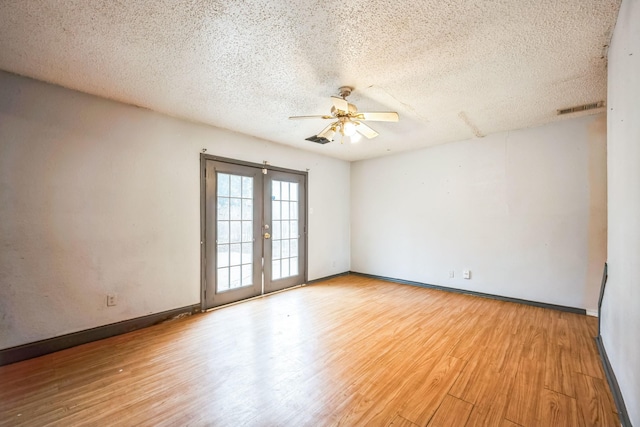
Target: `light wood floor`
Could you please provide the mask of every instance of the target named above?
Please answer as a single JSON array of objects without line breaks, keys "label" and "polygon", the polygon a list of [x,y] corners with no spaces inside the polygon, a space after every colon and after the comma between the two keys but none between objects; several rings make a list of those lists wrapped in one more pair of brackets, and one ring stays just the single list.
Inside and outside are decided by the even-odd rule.
[{"label": "light wood floor", "polygon": [[355,276],[347,276],[179,320],[0,368],[0,425],[191,426],[321,426],[325,425],[410,426],[620,426],[595,346],[596,319],[551,310],[378,281]]}]

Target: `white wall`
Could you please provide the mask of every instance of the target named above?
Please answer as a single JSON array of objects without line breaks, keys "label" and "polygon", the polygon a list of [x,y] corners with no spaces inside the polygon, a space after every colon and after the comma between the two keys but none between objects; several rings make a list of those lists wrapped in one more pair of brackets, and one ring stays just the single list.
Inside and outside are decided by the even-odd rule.
[{"label": "white wall", "polygon": [[603,342],[623,395],[632,424],[640,427],[640,0],[623,0],[609,51],[608,86],[608,203],[609,210],[608,231],[608,252],[609,276],[602,308],[601,331]]},{"label": "white wall", "polygon": [[[222,130],[171,118],[150,111],[109,101],[6,73],[0,71],[0,348],[6,348],[80,330],[198,303],[200,298],[200,184],[199,153],[205,147],[210,154],[261,163],[265,159],[273,165],[299,170],[309,169],[309,207],[314,211],[309,217],[309,280],[349,270],[349,163]],[[106,308],[106,293],[119,294],[119,305]]]},{"label": "white wall", "polygon": [[[493,135],[484,138],[458,142],[382,158],[353,163],[351,171],[352,193],[351,218],[351,267],[354,271],[535,301],[596,310],[600,280],[606,253],[606,118],[601,114],[556,123],[540,127]],[[463,268],[472,270],[472,280],[462,279]],[[449,279],[449,270],[455,270],[455,278]]]}]

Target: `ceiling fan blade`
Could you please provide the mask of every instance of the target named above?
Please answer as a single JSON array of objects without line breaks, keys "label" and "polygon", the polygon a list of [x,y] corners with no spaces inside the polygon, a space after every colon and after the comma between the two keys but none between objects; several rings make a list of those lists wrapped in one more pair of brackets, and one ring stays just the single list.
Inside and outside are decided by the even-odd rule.
[{"label": "ceiling fan blade", "polygon": [[332,96],[331,99],[336,110],[340,110],[344,112],[349,112],[349,105],[347,101],[346,100],[339,97]]},{"label": "ceiling fan blade", "polygon": [[330,141],[332,141],[336,131],[335,129],[336,123],[332,123],[325,128],[319,133],[317,135],[318,137],[322,137],[327,139]]},{"label": "ceiling fan blade", "polygon": [[313,115],[311,116],[290,116],[289,119],[334,119],[334,117],[333,116],[325,115]]},{"label": "ceiling fan blade", "polygon": [[356,118],[360,120],[377,121],[398,122],[399,116],[397,112],[359,112]]},{"label": "ceiling fan blade", "polygon": [[335,129],[336,123],[332,123],[326,127],[319,133],[310,137],[306,138],[306,140],[320,144],[325,144],[333,141],[333,138],[336,132]]},{"label": "ceiling fan blade", "polygon": [[356,131],[363,135],[369,139],[373,138],[379,135],[376,131],[371,128],[363,123],[359,122],[355,122],[359,124],[356,125]]}]

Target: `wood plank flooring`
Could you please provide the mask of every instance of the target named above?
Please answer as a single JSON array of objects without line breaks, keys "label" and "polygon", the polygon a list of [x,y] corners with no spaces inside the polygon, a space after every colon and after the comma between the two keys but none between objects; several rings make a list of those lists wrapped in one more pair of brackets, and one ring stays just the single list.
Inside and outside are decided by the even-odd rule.
[{"label": "wood plank flooring", "polygon": [[0,368],[0,426],[84,425],[107,426],[361,426],[620,426],[595,346],[596,319],[575,314],[374,280],[357,276],[346,276],[163,324]]}]

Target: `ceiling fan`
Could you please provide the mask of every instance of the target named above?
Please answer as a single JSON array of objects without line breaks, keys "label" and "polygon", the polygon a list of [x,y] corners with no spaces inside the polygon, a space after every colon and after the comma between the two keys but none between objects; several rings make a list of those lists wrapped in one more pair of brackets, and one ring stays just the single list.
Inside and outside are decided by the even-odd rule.
[{"label": "ceiling fan", "polygon": [[361,134],[370,139],[380,135],[374,130],[362,122],[365,121],[378,121],[397,122],[399,118],[398,112],[358,112],[356,106],[347,102],[346,99],[351,93],[353,88],[345,86],[339,88],[340,97],[332,96],[331,99],[333,104],[330,115],[296,116],[289,117],[289,119],[318,119],[335,120],[319,133],[306,139],[313,142],[324,144],[331,142],[337,133],[343,136],[357,137]]}]

